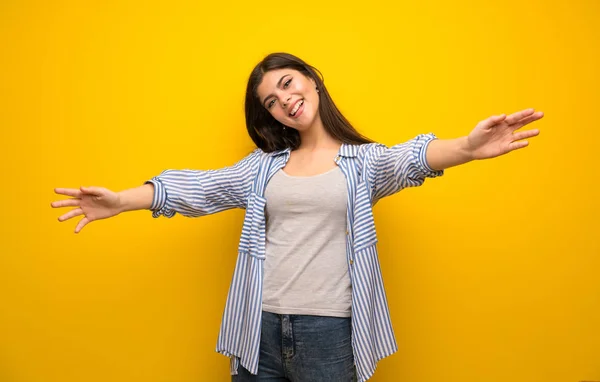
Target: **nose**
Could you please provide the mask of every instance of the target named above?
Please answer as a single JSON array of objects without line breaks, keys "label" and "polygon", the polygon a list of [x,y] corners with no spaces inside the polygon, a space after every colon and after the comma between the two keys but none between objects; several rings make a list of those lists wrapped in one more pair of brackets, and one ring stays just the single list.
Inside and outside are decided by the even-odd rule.
[{"label": "nose", "polygon": [[291,96],[288,96],[286,100],[281,103],[283,108],[286,108],[291,98]]}]

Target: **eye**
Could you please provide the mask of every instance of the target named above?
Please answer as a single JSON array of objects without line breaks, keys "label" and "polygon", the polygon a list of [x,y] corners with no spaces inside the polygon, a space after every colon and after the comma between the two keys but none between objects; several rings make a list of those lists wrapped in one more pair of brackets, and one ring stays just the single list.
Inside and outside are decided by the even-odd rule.
[{"label": "eye", "polygon": [[290,79],[285,82],[283,87],[284,89],[288,87],[292,80],[293,79]]},{"label": "eye", "polygon": [[268,103],[267,108],[270,109],[274,103],[275,101],[274,99],[272,100]]}]

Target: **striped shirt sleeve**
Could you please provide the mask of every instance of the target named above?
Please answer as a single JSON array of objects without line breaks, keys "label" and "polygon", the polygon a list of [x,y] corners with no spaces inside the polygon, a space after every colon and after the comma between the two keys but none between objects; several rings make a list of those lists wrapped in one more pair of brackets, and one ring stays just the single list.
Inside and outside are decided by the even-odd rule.
[{"label": "striped shirt sleeve", "polygon": [[435,177],[443,175],[444,170],[436,171],[430,168],[426,160],[426,154],[428,143],[437,138],[433,133],[419,135],[409,141],[389,147],[378,143],[374,144],[366,151],[364,160],[365,174],[371,187],[373,203],[382,198],[398,192],[404,188],[422,185],[427,177]]},{"label": "striped shirt sleeve", "polygon": [[154,195],[150,209],[154,218],[162,215],[166,217],[171,217],[178,213],[185,216],[192,217],[203,216],[234,208],[245,208],[253,180],[257,172],[261,153],[261,149],[256,149],[250,154],[232,166],[216,170],[167,170],[145,182],[154,184]]}]

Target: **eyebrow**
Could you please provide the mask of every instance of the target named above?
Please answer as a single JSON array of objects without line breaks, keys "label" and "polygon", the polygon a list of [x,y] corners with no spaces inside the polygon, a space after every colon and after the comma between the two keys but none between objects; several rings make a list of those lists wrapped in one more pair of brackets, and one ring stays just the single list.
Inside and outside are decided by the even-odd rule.
[{"label": "eyebrow", "polygon": [[[279,87],[280,87],[282,82],[285,77],[291,75],[289,74],[284,74],[278,81],[276,86]],[[272,93],[268,95],[268,96],[264,98],[263,102],[263,106],[265,106],[265,102],[270,98],[274,96],[274,94]]]}]

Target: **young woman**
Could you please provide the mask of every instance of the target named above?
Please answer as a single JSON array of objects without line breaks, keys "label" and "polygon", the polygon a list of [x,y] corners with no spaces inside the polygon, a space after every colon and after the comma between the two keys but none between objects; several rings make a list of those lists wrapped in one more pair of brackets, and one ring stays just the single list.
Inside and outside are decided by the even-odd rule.
[{"label": "young woman", "polygon": [[373,375],[377,361],[397,351],[378,260],[372,206],[380,199],[404,188],[423,184],[425,178],[443,175],[444,169],[478,159],[492,158],[528,146],[525,139],[539,135],[539,130],[517,131],[522,127],[541,118],[544,114],[528,109],[509,115],[493,116],[478,123],[468,136],[450,140],[439,140],[432,134],[422,134],[407,142],[390,147],[375,143],[359,134],[336,107],[316,69],[291,54],[277,53],[268,56],[255,67],[248,82],[245,104],[247,131],[258,148],[231,167],[208,171],[168,170],[139,187],[116,193],[100,187],[58,188],[55,192],[73,198],[52,202],[53,207],[76,207],[60,217],[59,222],[83,215],[74,232],[79,231],[90,222],[133,210],[150,209],[154,217],[175,215],[201,216],[236,207],[246,209],[237,262],[225,307],[216,351],[230,357],[232,381],[365,381]]}]

